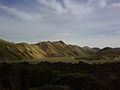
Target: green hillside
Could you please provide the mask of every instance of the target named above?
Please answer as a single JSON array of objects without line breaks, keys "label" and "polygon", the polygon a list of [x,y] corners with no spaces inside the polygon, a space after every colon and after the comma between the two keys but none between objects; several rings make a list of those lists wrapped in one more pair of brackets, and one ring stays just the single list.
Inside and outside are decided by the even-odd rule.
[{"label": "green hillside", "polygon": [[98,60],[120,60],[120,50],[115,49],[113,48],[107,47],[99,51],[92,56],[91,55],[91,59]]}]

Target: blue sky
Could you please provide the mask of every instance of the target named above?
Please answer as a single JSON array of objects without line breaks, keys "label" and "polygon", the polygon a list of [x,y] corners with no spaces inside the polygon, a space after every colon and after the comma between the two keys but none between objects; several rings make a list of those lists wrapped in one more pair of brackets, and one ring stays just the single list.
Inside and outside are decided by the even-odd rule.
[{"label": "blue sky", "polygon": [[3,39],[15,42],[23,42],[34,43],[44,41],[49,41],[47,40],[53,41],[62,40],[66,42],[66,43],[75,44],[82,46],[99,47],[108,47],[106,46],[113,47],[120,47],[120,0],[0,0],[0,38]]}]

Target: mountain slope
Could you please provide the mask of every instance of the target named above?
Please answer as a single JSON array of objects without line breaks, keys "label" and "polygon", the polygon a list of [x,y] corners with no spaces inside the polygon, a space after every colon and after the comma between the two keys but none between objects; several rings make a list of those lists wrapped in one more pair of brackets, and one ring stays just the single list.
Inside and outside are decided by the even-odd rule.
[{"label": "mountain slope", "polygon": [[91,58],[91,59],[98,60],[120,60],[120,50],[119,50],[112,48],[107,47],[103,49],[94,54]]},{"label": "mountain slope", "polygon": [[84,46],[84,48],[74,45],[70,45],[66,44],[62,41],[52,42],[48,41],[46,42],[42,42],[35,44],[19,43],[15,44],[15,43],[8,42],[3,40],[0,40],[0,60],[19,60],[32,59],[47,58],[62,57],[84,57],[88,55],[92,52],[94,52],[94,50],[88,47],[86,49]]},{"label": "mountain slope", "polygon": [[66,44],[62,41],[53,42],[47,41],[49,42],[42,42],[37,44],[43,51],[47,53],[48,57],[57,57],[55,56],[60,57],[62,57],[67,56],[65,57],[74,56],[85,56],[89,53],[85,52],[88,50],[85,50],[85,49],[75,45],[68,45]]}]

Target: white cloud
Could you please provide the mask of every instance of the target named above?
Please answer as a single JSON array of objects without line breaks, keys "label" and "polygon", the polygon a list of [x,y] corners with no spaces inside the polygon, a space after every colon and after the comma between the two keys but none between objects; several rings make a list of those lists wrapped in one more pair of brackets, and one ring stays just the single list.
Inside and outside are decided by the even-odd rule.
[{"label": "white cloud", "polygon": [[64,9],[60,3],[55,0],[38,0],[38,2],[43,4],[50,8],[54,9],[54,10],[60,14],[62,14],[66,12],[66,10]]},{"label": "white cloud", "polygon": [[120,34],[120,30],[119,30],[115,32],[118,34]]},{"label": "white cloud", "polygon": [[100,0],[99,5],[100,3],[101,8],[105,7],[107,4],[106,5],[106,0]]},{"label": "white cloud", "polygon": [[87,4],[83,4],[82,2],[82,4],[74,2],[73,0],[64,0],[65,8],[67,9],[68,13],[70,13],[74,15],[80,16],[84,15],[93,11],[93,8],[88,6]]},{"label": "white cloud", "polygon": [[18,17],[19,18],[26,20],[35,20],[41,18],[43,16],[40,14],[30,14],[17,9],[8,7],[3,5],[0,5],[0,9],[2,9],[8,13],[12,15],[14,15]]},{"label": "white cloud", "polygon": [[45,6],[54,10],[55,10],[56,13],[60,14],[64,14],[65,16],[65,14],[69,16],[73,16],[73,15],[78,17],[82,17],[88,14],[89,13],[91,13],[95,11],[96,9],[103,8],[106,6],[106,2],[108,1],[104,0],[97,0],[99,1],[95,0],[89,0],[83,3],[78,2],[80,1],[70,0],[63,0],[63,6],[59,1],[55,0],[37,0],[39,3],[45,5]]},{"label": "white cloud", "polygon": [[110,6],[115,7],[120,7],[120,3],[114,3]]},{"label": "white cloud", "polygon": [[88,5],[90,5],[95,8],[104,8],[107,4],[106,5],[107,1],[108,0],[89,0],[88,3]]},{"label": "white cloud", "polygon": [[54,10],[57,14],[61,14],[70,16],[73,15],[81,17],[84,15],[87,15],[85,14],[89,13],[93,11],[93,8],[88,6],[87,4],[82,4],[84,3],[80,4],[79,2],[79,4],[75,2],[72,0],[63,0],[64,5],[62,5],[59,1],[55,0],[37,0],[40,4],[44,4],[45,6]]},{"label": "white cloud", "polygon": [[[46,7],[52,14],[54,11],[57,15],[61,14],[59,15],[64,15],[77,17],[82,18],[84,16],[88,15],[90,13],[94,12],[96,9],[103,8],[108,5],[106,4],[107,0],[89,0],[86,2],[82,3],[78,2],[80,1],[76,2],[73,0],[63,0],[63,4],[56,0],[36,0],[41,4],[43,4],[45,7],[42,7],[40,6],[42,5],[38,6],[43,9],[42,10],[48,15],[49,15],[51,14],[47,11],[45,12],[44,9]],[[26,20],[36,20],[41,18],[42,16],[43,18],[42,12],[30,13],[25,12],[17,9],[16,8],[12,8],[2,5],[0,5],[0,8],[4,10],[10,14],[13,15],[17,16],[19,18]],[[26,1],[31,1],[29,0],[23,0]],[[114,5],[112,6],[114,6],[118,5],[116,4]]]},{"label": "white cloud", "polygon": [[[70,0],[63,0],[62,4],[60,1],[54,0],[37,0],[39,3],[44,5],[46,7],[43,7],[40,5],[36,7],[40,7],[41,9],[41,11],[45,12],[44,14],[44,16],[46,12],[47,15],[55,14],[53,13],[54,11],[57,15],[61,15],[73,17],[73,15],[76,19],[76,17],[79,18],[83,18],[83,17],[88,15],[89,17],[89,13],[94,13],[95,11],[105,7],[116,7],[120,6],[120,3],[114,3],[111,5],[107,5],[107,1],[109,0],[90,0],[83,2],[85,3],[78,2],[80,1]],[[43,13],[39,11],[36,11],[36,13],[30,13],[19,10],[15,8],[11,8],[3,5],[0,5],[0,8],[4,10],[10,14],[13,15],[17,16],[19,18],[26,20],[37,20],[41,18],[42,16],[43,18]],[[47,8],[47,11],[45,11],[45,8]],[[29,0],[23,0],[26,1],[31,1]]]}]

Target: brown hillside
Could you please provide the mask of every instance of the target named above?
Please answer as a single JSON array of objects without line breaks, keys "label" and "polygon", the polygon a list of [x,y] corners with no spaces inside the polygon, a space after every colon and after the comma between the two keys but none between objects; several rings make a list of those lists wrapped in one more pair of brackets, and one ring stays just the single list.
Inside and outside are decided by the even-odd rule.
[{"label": "brown hillside", "polygon": [[63,42],[64,41],[49,42],[51,41],[36,43],[38,44],[33,44],[21,43],[17,43],[17,44],[9,42],[2,40],[0,40],[0,60],[18,60],[33,59],[45,58],[64,57],[83,57],[89,55],[90,52],[94,52],[95,51],[88,47],[86,49],[84,46],[84,48],[74,45],[69,45]]}]

